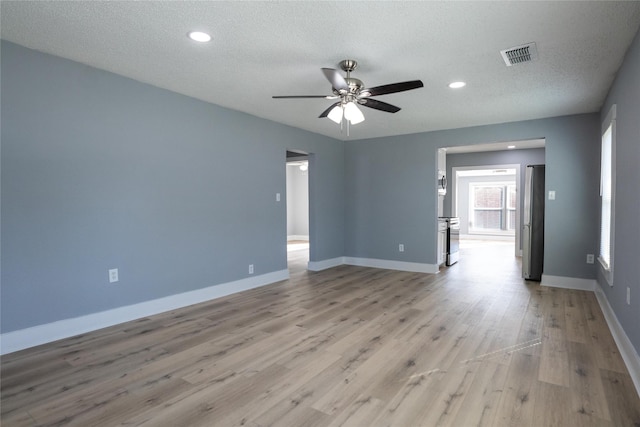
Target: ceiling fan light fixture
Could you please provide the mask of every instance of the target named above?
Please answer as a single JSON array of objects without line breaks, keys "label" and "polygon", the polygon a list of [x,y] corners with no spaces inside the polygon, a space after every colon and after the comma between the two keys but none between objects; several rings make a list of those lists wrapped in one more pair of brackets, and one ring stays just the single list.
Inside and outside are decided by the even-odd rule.
[{"label": "ceiling fan light fixture", "polygon": [[360,123],[365,120],[363,113],[360,110],[355,104],[354,102],[347,102],[344,108],[344,115],[347,120],[353,125]]},{"label": "ceiling fan light fixture", "polygon": [[343,108],[341,105],[337,105],[328,113],[327,117],[339,125],[342,121],[343,115]]}]

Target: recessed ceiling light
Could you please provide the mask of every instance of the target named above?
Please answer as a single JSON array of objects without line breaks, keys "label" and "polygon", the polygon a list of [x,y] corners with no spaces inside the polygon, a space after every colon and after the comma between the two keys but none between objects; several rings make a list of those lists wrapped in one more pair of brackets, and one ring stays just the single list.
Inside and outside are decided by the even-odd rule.
[{"label": "recessed ceiling light", "polygon": [[197,31],[193,31],[188,33],[188,37],[192,40],[204,43],[204,42],[208,42],[211,40],[211,36],[209,34],[202,32]]},{"label": "recessed ceiling light", "polygon": [[514,149],[517,147],[514,145],[510,145],[506,147],[509,149]]},{"label": "recessed ceiling light", "polygon": [[449,84],[449,87],[454,89],[461,88],[467,85],[465,84],[467,83],[460,81],[456,81],[458,82],[453,82]]}]

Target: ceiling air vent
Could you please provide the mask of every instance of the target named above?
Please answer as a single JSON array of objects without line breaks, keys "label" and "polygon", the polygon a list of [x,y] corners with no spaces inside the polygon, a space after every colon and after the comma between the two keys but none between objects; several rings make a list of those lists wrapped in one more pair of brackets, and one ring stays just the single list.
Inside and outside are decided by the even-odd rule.
[{"label": "ceiling air vent", "polygon": [[530,43],[503,50],[500,52],[507,66],[511,66],[536,60],[538,56],[536,45],[535,43]]}]

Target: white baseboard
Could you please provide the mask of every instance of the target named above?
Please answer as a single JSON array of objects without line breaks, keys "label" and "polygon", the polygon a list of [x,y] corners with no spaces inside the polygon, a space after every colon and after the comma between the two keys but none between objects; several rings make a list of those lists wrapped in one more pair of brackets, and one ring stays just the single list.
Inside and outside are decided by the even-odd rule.
[{"label": "white baseboard", "polygon": [[287,237],[287,241],[309,241],[309,235],[288,235]]},{"label": "white baseboard", "polygon": [[345,264],[350,265],[394,270],[435,274],[439,272],[439,268],[436,264],[431,264],[407,262],[388,260],[351,257],[338,257],[336,258],[319,261],[309,261],[308,265],[308,269],[312,271],[319,271]]},{"label": "white baseboard", "polygon": [[344,263],[350,265],[396,270],[411,272],[415,272],[435,274],[439,272],[438,266],[434,264],[419,263],[388,260],[363,258],[349,257],[344,257]]},{"label": "white baseboard", "polygon": [[290,274],[286,269],[261,275],[165,297],[131,305],[69,319],[62,320],[6,333],[0,335],[0,354],[6,354],[54,341],[89,332],[122,323],[203,302],[288,279]]},{"label": "white baseboard", "polygon": [[615,341],[635,386],[638,395],[640,395],[640,357],[620,324],[603,291],[600,285],[596,283],[595,293],[599,304]]},{"label": "white baseboard", "polygon": [[341,265],[345,264],[344,257],[339,257],[320,261],[308,261],[308,270],[313,271],[320,271],[331,268]]},{"label": "white baseboard", "polygon": [[595,291],[597,284],[596,280],[590,279],[574,278],[570,277],[558,276],[553,276],[542,274],[541,286],[554,287],[559,288],[579,290],[590,291]]}]

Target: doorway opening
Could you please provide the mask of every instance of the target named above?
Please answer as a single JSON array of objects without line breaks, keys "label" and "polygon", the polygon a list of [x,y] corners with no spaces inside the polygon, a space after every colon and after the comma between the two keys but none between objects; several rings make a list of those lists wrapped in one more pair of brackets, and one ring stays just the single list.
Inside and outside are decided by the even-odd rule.
[{"label": "doorway opening", "polygon": [[518,201],[518,195],[520,191],[520,165],[516,164],[502,165],[460,167],[452,168],[453,179],[452,186],[452,211],[454,215],[460,218],[460,243],[463,247],[479,241],[501,242],[511,246],[516,257],[520,254],[520,205]]},{"label": "doorway opening", "polygon": [[310,203],[309,192],[310,154],[303,152],[289,149],[286,153],[286,220],[287,262],[290,273],[307,270],[309,259],[310,236],[309,227],[309,207]]},{"label": "doorway opening", "polygon": [[480,268],[487,263],[485,255],[492,254],[501,257],[508,254],[510,263],[519,263],[522,255],[522,230],[524,206],[524,174],[527,164],[545,164],[545,138],[527,140],[509,141],[441,148],[438,152],[438,169],[442,169],[446,175],[446,190],[443,195],[438,195],[438,215],[448,217],[460,217],[459,263],[471,264]]}]

